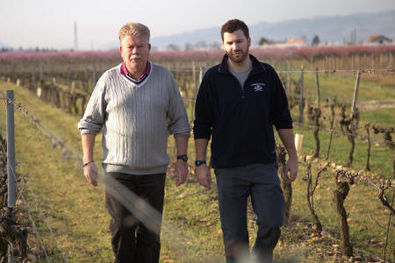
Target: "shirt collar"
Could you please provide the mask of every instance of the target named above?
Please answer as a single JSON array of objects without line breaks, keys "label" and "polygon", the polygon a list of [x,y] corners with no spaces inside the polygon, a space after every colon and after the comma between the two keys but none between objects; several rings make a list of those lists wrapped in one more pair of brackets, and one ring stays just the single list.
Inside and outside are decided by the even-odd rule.
[{"label": "shirt collar", "polygon": [[141,80],[148,75],[149,75],[151,68],[151,63],[149,62],[148,61],[145,69],[141,75],[136,79],[132,77],[132,76],[128,71],[125,62],[122,62],[121,69],[120,67],[121,74],[129,77],[136,81],[140,81]]}]

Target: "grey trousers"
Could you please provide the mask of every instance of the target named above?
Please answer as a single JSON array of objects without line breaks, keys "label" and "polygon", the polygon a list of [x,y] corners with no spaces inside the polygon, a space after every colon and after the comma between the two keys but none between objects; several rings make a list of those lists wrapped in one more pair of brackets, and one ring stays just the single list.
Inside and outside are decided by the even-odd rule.
[{"label": "grey trousers", "polygon": [[280,236],[280,228],[283,222],[284,212],[284,198],[277,172],[277,164],[255,164],[242,167],[222,169],[215,169],[217,182],[219,206],[224,243],[227,262],[237,262],[238,256],[242,253],[248,252],[249,242],[247,226],[247,202],[249,195],[251,198],[252,206],[257,218],[258,232],[253,250],[259,262],[272,262],[272,254],[275,247]]}]

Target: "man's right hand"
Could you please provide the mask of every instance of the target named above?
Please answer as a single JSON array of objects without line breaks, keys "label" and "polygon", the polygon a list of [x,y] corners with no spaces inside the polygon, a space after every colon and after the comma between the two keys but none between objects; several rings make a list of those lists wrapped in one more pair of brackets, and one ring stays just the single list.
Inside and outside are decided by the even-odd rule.
[{"label": "man's right hand", "polygon": [[92,163],[90,163],[84,167],[83,166],[83,171],[86,178],[88,182],[94,186],[97,186],[98,170],[96,165],[93,161]]},{"label": "man's right hand", "polygon": [[205,163],[201,165],[196,167],[196,173],[199,184],[207,188],[209,188],[211,187],[212,179],[210,171],[210,170]]}]

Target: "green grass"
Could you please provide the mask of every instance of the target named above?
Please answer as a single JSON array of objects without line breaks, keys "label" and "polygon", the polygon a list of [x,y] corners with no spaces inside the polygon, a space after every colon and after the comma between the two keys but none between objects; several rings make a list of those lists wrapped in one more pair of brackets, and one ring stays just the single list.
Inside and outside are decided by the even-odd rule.
[{"label": "green grass", "polygon": [[[356,79],[355,75],[346,74],[342,75],[341,73],[335,74],[326,74],[320,73],[319,77],[320,91],[320,99],[323,103],[329,98],[336,97],[341,102],[351,104],[354,94],[355,85]],[[395,100],[395,80],[391,79],[379,81],[371,79],[366,73],[362,73],[360,79],[357,101],[359,102],[373,100]],[[310,98],[315,102],[317,97],[316,78],[314,72],[306,72],[304,75],[304,95],[306,98]],[[290,75],[298,84],[300,79],[300,73],[294,73]],[[285,74],[283,79],[287,79]]]},{"label": "green grass", "polygon": [[[22,183],[27,201],[22,207],[30,211],[38,226],[39,232],[53,262],[60,262],[61,254],[57,247],[65,254],[69,262],[111,262],[110,234],[108,229],[109,217],[105,211],[103,189],[91,187],[83,177],[80,166],[80,136],[77,128],[78,116],[68,114],[41,101],[28,91],[0,81],[0,90],[14,89],[16,100],[27,106],[30,113],[38,118],[77,152],[75,159],[65,159],[58,148],[53,148],[49,140],[30,123],[26,119],[20,112],[16,111],[16,154],[19,173],[24,175],[27,183]],[[163,218],[161,262],[223,262],[224,256],[215,185],[209,191],[198,185],[192,171],[187,183],[179,187],[175,186],[172,167],[170,167],[166,184],[165,208]],[[294,189],[291,224],[284,228],[280,242],[275,251],[275,258],[280,262],[344,262],[339,256],[337,220],[332,204],[332,196],[335,183],[333,169],[326,173],[320,181],[320,187],[315,195],[316,209],[324,227],[324,234],[322,238],[313,237],[312,222],[306,203],[305,167],[301,164],[298,179],[293,185]],[[349,217],[350,231],[356,256],[362,254],[365,262],[376,257],[381,257],[388,215],[378,199],[376,189],[361,182],[352,187],[345,203]],[[373,146],[371,163],[373,171],[381,176],[390,177],[393,154],[387,147]],[[350,144],[344,136],[334,136],[330,160],[340,164],[346,163]],[[365,169],[367,142],[358,142],[354,162],[353,169],[358,170]],[[312,154],[315,147],[311,130],[295,127],[295,132],[305,134],[303,149],[304,154]],[[384,114],[379,113],[377,118],[373,112],[364,112],[364,121],[393,124],[391,110]],[[325,157],[330,134],[322,131],[320,135],[321,141],[321,158]],[[253,214],[249,214],[249,225],[251,245],[256,231]],[[392,227],[387,256],[393,261],[395,256],[388,254],[394,246],[395,235]],[[0,110],[0,132],[5,135],[5,113],[4,108]],[[95,151],[95,158],[99,163],[101,143],[98,135]],[[29,237],[30,247],[39,247],[37,238],[32,232]],[[192,139],[189,148],[190,159],[194,161],[193,144]],[[353,88],[353,80],[344,80],[344,87]],[[52,227],[57,242],[56,246],[47,227]],[[174,155],[174,142],[170,139],[169,154]],[[187,104],[190,113],[192,116],[191,104]],[[383,91],[381,99],[389,95]],[[338,84],[343,82],[338,78]]]},{"label": "green grass", "polygon": [[367,122],[371,121],[375,123],[378,123],[388,125],[393,127],[395,124],[395,110],[394,108],[392,109],[380,109],[368,111],[362,111],[360,115],[362,121]]}]

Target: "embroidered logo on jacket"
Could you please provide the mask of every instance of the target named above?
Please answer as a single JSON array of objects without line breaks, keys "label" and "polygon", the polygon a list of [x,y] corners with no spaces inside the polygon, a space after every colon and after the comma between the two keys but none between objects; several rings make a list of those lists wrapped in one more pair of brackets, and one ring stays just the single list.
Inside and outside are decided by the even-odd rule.
[{"label": "embroidered logo on jacket", "polygon": [[262,92],[265,86],[265,83],[255,83],[251,84],[251,87],[253,87],[255,92]]}]

